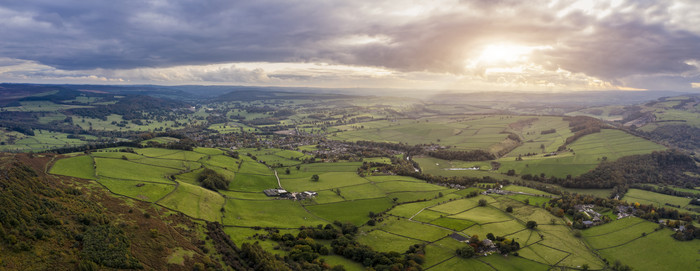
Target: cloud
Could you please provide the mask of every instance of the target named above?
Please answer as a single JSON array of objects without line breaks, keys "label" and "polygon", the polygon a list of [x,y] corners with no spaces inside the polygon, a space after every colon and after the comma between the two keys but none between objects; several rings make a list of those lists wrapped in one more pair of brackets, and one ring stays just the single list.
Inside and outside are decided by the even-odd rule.
[{"label": "cloud", "polygon": [[[504,86],[546,81],[553,86],[597,87],[596,80],[609,86],[654,83],[653,78],[662,78],[672,88],[691,88],[689,74],[698,70],[693,61],[700,61],[700,11],[692,0],[656,1],[617,0],[609,1],[570,0],[566,1],[543,0],[523,1],[447,0],[418,2],[406,0],[380,1],[333,1],[311,0],[303,3],[281,0],[237,1],[154,0],[150,1],[133,0],[115,1],[42,0],[38,1],[7,1],[0,4],[0,54],[8,61],[22,61],[44,66],[39,70],[26,71],[22,76],[89,76],[133,80],[260,83],[271,84],[289,81],[349,79],[354,77],[303,71],[271,73],[269,69],[241,68],[241,63],[328,63],[334,66],[372,68],[390,73],[395,77],[422,74],[458,82],[469,80],[490,82],[493,69],[527,67],[526,72],[500,74]],[[475,63],[485,49],[498,44],[535,48],[516,63]],[[355,80],[364,80],[372,76],[361,75]],[[540,78],[547,73],[547,80]]]}]

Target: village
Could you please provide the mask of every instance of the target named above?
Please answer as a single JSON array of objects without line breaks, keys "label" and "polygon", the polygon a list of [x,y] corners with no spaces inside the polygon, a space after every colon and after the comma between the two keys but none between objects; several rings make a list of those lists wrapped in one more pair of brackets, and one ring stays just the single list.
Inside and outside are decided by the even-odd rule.
[{"label": "village", "polygon": [[287,190],[280,188],[275,188],[271,189],[267,189],[263,190],[264,194],[269,197],[276,197],[281,199],[302,200],[312,198],[318,195],[318,193],[313,191],[293,192],[288,192]]}]

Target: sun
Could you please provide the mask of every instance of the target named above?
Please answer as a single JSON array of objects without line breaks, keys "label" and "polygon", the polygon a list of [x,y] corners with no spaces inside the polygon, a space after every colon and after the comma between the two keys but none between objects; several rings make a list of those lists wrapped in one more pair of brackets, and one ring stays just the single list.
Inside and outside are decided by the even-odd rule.
[{"label": "sun", "polygon": [[499,63],[510,63],[525,60],[526,56],[535,48],[524,46],[501,44],[496,45],[489,45],[484,48],[478,59],[479,62],[492,63],[492,64]]}]

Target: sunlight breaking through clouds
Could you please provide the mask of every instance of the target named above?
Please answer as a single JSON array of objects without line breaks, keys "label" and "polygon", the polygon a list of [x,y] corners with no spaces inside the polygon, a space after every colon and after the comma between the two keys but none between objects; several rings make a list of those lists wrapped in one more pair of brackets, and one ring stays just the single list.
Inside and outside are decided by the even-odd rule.
[{"label": "sunlight breaking through clouds", "polygon": [[189,83],[212,84],[292,85],[350,87],[380,87],[470,90],[509,89],[533,90],[640,89],[694,89],[700,78],[697,62],[700,58],[700,10],[692,0],[650,1],[617,0],[613,1],[562,0],[442,1],[418,2],[406,0],[336,2],[314,1],[301,5],[286,1],[225,2],[203,5],[196,1],[115,2],[64,0],[47,5],[7,2],[0,5],[0,21],[4,26],[0,31],[0,54],[14,64],[0,63],[0,80],[14,82],[93,83],[97,81],[136,83],[181,84]]}]

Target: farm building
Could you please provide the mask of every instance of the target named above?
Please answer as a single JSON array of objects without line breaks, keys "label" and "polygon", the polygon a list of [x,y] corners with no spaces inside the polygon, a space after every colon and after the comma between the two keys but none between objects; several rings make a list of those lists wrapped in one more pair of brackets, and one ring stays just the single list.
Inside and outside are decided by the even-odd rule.
[{"label": "farm building", "polygon": [[451,233],[453,234],[448,235],[452,238],[460,242],[464,242],[468,240],[468,238],[460,234],[456,233]]},{"label": "farm building", "polygon": [[303,194],[306,197],[310,197],[317,196],[318,194],[317,192],[311,191],[304,191]]},{"label": "farm building", "polygon": [[287,191],[283,189],[267,189],[263,191],[268,197],[274,197],[281,196],[289,193]]}]

